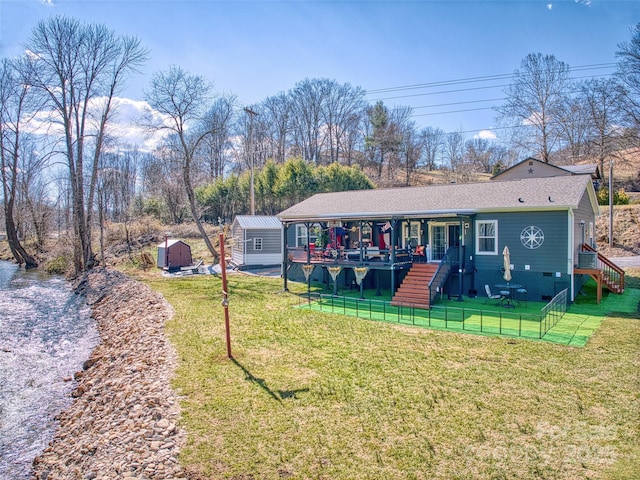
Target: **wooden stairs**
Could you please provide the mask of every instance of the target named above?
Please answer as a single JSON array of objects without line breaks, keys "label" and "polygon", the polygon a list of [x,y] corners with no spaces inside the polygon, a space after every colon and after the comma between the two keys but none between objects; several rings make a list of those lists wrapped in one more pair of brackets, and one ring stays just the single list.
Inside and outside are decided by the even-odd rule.
[{"label": "wooden stairs", "polygon": [[574,267],[574,274],[586,274],[591,276],[597,283],[597,303],[600,303],[602,296],[602,287],[605,286],[613,293],[622,294],[625,288],[625,274],[624,270],[616,265],[603,255],[598,252],[586,243],[581,246],[582,251],[588,251],[597,254],[595,268],[584,268]]},{"label": "wooden stairs", "polygon": [[431,304],[429,288],[429,283],[435,274],[438,268],[439,264],[419,263],[414,263],[397,290],[391,302],[392,306],[406,306],[418,308],[429,309]]}]

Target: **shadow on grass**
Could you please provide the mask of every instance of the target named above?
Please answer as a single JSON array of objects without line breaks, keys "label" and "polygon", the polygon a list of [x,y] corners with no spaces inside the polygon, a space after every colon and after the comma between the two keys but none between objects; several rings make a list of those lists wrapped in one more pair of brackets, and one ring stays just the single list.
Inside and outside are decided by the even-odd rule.
[{"label": "shadow on grass", "polygon": [[232,362],[242,370],[245,375],[245,379],[257,385],[276,401],[281,402],[281,398],[274,391],[270,389],[265,380],[254,376],[248,369],[234,358],[231,358]]},{"label": "shadow on grass", "polygon": [[232,362],[242,370],[245,375],[245,379],[257,385],[269,395],[273,399],[281,403],[284,400],[289,398],[298,399],[297,394],[301,393],[308,392],[308,388],[297,389],[293,390],[277,390],[277,393],[272,390],[264,379],[255,376],[243,365],[234,358],[231,358]]}]

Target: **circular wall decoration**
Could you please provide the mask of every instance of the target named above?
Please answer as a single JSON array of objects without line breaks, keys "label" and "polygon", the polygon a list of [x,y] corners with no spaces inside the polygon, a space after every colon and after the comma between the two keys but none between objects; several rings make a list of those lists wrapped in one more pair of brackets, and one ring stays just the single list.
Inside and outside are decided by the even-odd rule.
[{"label": "circular wall decoration", "polygon": [[523,229],[521,233],[520,238],[522,245],[529,249],[535,249],[539,247],[543,244],[544,240],[544,235],[543,230],[536,226],[528,226]]}]

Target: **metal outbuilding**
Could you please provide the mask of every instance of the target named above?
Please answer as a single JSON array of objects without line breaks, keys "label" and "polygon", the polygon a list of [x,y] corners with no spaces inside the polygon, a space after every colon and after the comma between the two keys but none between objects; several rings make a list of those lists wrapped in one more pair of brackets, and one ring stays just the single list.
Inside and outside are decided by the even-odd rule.
[{"label": "metal outbuilding", "polygon": [[276,216],[247,216],[237,215],[231,224],[232,248],[232,262],[241,268],[245,266],[269,266],[282,264],[283,246],[283,225]]},{"label": "metal outbuilding", "polygon": [[166,240],[157,246],[158,251],[157,258],[157,267],[168,270],[178,269],[184,267],[192,265],[193,262],[191,252],[191,246],[180,240]]}]

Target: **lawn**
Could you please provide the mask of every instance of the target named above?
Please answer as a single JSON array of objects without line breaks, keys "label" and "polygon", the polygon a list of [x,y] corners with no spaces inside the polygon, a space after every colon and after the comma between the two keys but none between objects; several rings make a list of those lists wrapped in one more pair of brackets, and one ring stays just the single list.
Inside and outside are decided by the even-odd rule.
[{"label": "lawn", "polygon": [[[167,279],[156,274],[143,279],[168,299],[177,313],[166,329],[180,356],[180,365],[173,383],[182,400],[182,425],[190,436],[179,460],[194,478],[267,479],[490,479],[589,478],[616,479],[640,477],[640,323],[636,312],[603,316],[609,311],[629,311],[628,306],[618,309],[612,294],[596,309],[603,322],[582,348],[519,338],[461,333],[374,321],[298,308],[299,298],[282,290],[282,280],[230,274],[229,299],[233,361],[226,358],[221,286],[219,277],[201,276]],[[306,285],[290,283],[291,290],[306,292]],[[597,307],[574,305],[590,312]],[[639,288],[638,282],[631,280],[630,289]]]},{"label": "lawn", "polygon": [[407,307],[395,307],[390,304],[391,296],[389,291],[366,290],[362,293],[342,288],[337,296],[327,292],[333,288],[311,283],[309,294],[305,292],[300,296],[299,307],[324,312],[338,313],[373,320],[407,324],[435,329],[482,334],[521,337],[574,346],[585,346],[589,338],[599,327],[606,314],[613,311],[623,315],[637,314],[640,297],[640,289],[629,288],[623,296],[604,292],[601,304],[596,305],[596,283],[590,279],[582,289],[578,302],[572,305],[567,314],[543,316],[541,311],[547,302],[525,301],[516,301],[514,308],[505,308],[503,303],[493,301],[484,296],[460,299],[446,296],[436,298],[433,307],[429,310]]}]

